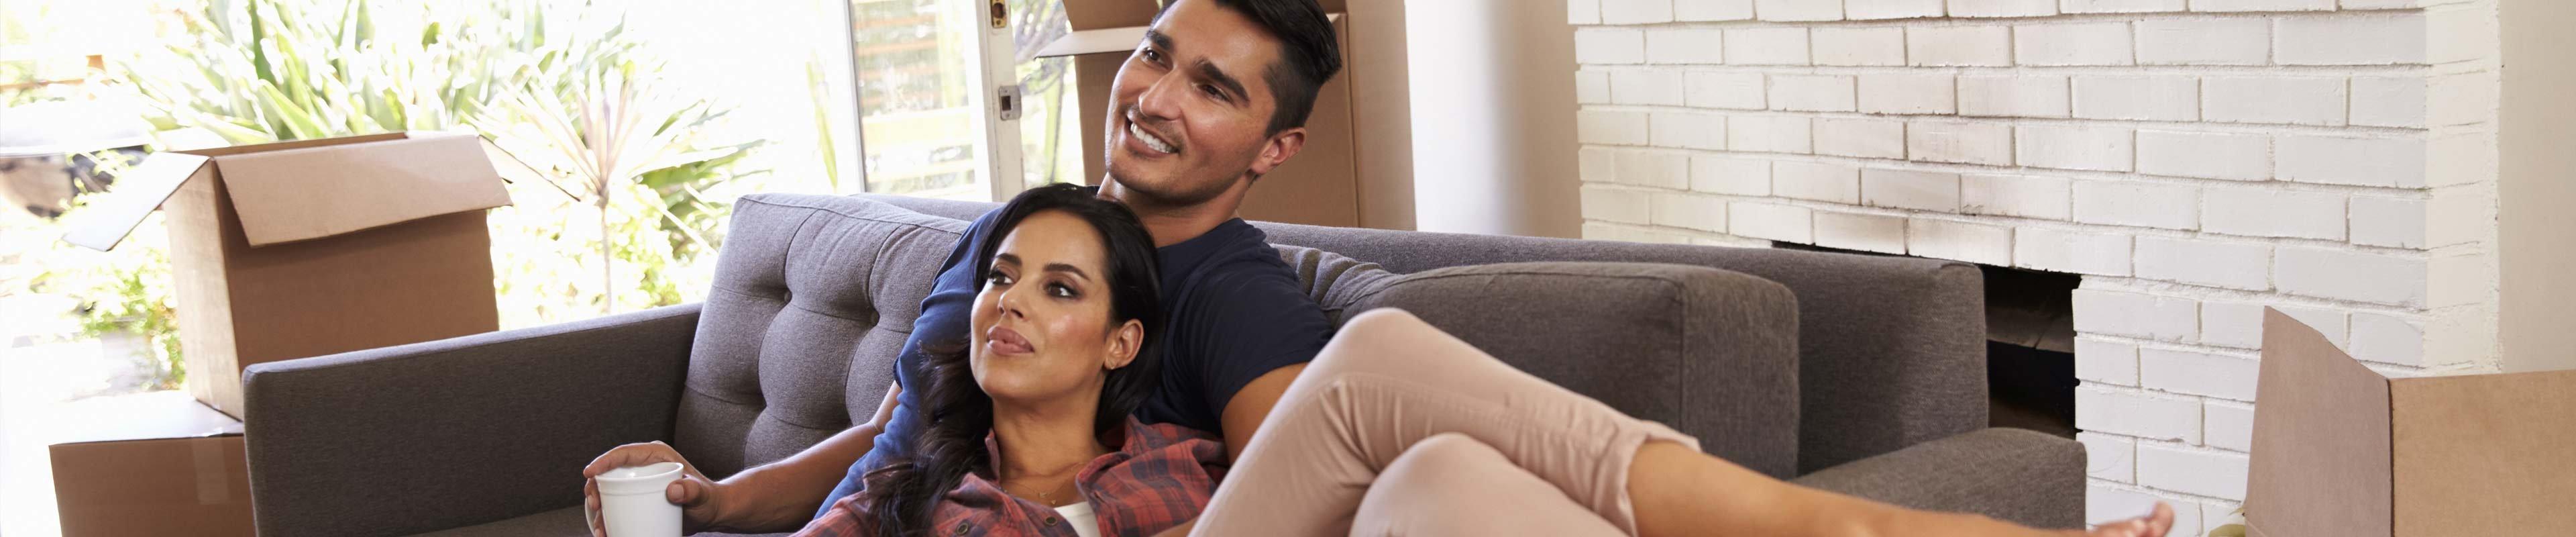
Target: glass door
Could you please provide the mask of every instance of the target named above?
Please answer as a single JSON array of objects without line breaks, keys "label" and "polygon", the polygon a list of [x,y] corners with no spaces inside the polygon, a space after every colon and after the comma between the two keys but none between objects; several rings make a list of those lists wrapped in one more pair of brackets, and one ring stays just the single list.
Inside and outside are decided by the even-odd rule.
[{"label": "glass door", "polygon": [[[852,0],[850,13],[860,122],[860,142],[866,191],[963,200],[997,200],[1023,188],[1021,180],[994,181],[994,177],[1018,178],[1019,130],[1012,112],[1024,105],[1008,72],[1011,47],[1006,5],[986,0]],[[1001,65],[1004,75],[997,77],[991,65]]]}]

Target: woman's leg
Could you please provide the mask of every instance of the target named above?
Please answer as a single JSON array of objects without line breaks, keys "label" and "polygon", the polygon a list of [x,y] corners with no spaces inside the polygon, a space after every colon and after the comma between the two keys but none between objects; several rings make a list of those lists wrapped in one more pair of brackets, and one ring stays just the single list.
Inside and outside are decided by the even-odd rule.
[{"label": "woman's leg", "polygon": [[[1348,533],[1360,501],[1381,472],[1412,445],[1440,433],[1460,433],[1488,446],[1623,532],[1646,535],[2005,535],[2045,533],[1973,516],[1914,511],[1792,485],[1698,452],[1697,441],[1661,425],[1629,417],[1604,404],[1514,369],[1404,312],[1378,309],[1353,318],[1287,391],[1231,469],[1195,527],[1197,535],[1320,535]],[[2100,535],[2162,535],[2171,513],[2161,507],[2154,523],[2131,521],[2103,528]]]},{"label": "woman's leg", "polygon": [[1623,532],[1584,506],[1574,503],[1552,484],[1519,468],[1501,453],[1463,434],[1444,433],[1421,440],[1394,460],[1368,488],[1356,512],[1351,536],[1483,536],[1493,535],[1614,536]]},{"label": "woman's leg", "polygon": [[1401,311],[1377,310],[1352,318],[1289,388],[1224,479],[1196,528],[1198,535],[1318,535],[1347,533],[1361,498],[1385,467],[1417,442],[1439,433],[1461,433],[1497,450],[1517,466],[1557,487],[1564,495],[1627,533],[1634,529],[1627,493],[1628,469],[1640,446],[1651,438],[1696,450],[1697,441],[1658,424],[1631,418],[1602,403],[1516,370]]}]

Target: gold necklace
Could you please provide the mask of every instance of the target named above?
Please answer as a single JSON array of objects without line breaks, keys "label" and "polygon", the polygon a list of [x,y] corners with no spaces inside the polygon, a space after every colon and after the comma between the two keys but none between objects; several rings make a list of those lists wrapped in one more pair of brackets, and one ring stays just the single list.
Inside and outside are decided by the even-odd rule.
[{"label": "gold necklace", "polygon": [[[1047,504],[1051,507],[1060,506],[1056,501],[1052,499],[1050,490],[1033,491],[1038,496],[1041,503]],[[1011,485],[1008,481],[1004,481],[1002,486],[1006,492],[1011,491]]]}]

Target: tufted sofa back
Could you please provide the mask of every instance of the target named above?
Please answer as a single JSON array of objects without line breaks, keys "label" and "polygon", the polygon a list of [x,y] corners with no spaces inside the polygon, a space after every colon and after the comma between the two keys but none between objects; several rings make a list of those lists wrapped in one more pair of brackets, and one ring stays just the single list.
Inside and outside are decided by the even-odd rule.
[{"label": "tufted sofa back", "polygon": [[674,425],[674,444],[705,472],[718,477],[793,454],[853,425],[853,416],[870,416],[893,380],[893,360],[906,339],[937,273],[967,224],[858,198],[814,195],[756,194],[743,197],[734,208],[712,291],[704,302]]}]

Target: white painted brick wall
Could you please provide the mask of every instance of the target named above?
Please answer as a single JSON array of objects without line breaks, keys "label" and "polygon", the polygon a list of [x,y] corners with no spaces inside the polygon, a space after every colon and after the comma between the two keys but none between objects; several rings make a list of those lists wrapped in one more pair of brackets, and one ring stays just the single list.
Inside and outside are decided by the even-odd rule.
[{"label": "white painted brick wall", "polygon": [[1720,150],[1726,149],[1726,115],[1702,112],[1657,111],[1650,115],[1650,140],[1653,146],[1670,148]]},{"label": "white painted brick wall", "polygon": [[1955,173],[1929,171],[1868,168],[1861,171],[1861,204],[1869,206],[1941,212],[1955,212],[1960,202],[1959,193],[1960,175]]},{"label": "white painted brick wall", "polygon": [[2158,348],[2148,348],[2139,350],[2140,382],[2147,389],[2252,402],[2256,396],[2257,362],[2251,357],[2222,355],[2216,353]]},{"label": "white painted brick wall", "polygon": [[2339,125],[2345,123],[2347,80],[2342,78],[2306,76],[2215,76],[2203,78],[2203,119],[2213,122],[2297,124],[2302,125]]},{"label": "white painted brick wall", "polygon": [[1961,209],[1962,214],[2020,217],[2051,220],[2066,220],[2070,218],[2071,206],[2070,182],[2062,178],[2026,175],[1967,174],[1962,176]]},{"label": "white painted brick wall", "polygon": [[2198,222],[2198,187],[2179,184],[2139,182],[2082,180],[2073,183],[2073,220],[2084,223],[2186,230],[2197,228]]},{"label": "white painted brick wall", "polygon": [[1866,158],[1905,159],[1904,121],[1887,119],[1824,117],[1813,120],[1812,128],[1815,154]]},{"label": "white painted brick wall", "polygon": [[1727,145],[1731,150],[1745,152],[1792,153],[1808,153],[1812,151],[1812,118],[1804,116],[1768,115],[1739,115],[1730,117],[1726,125]]},{"label": "white painted brick wall", "polygon": [[1752,28],[1731,29],[1724,32],[1724,43],[1726,63],[1740,65],[1804,65],[1809,63],[1809,37],[1807,28],[1756,27]]},{"label": "white painted brick wall", "polygon": [[2341,241],[2345,238],[2347,195],[2333,192],[2297,191],[2263,187],[2212,186],[2203,188],[2203,231],[2243,236],[2305,238]]},{"label": "white painted brick wall", "polygon": [[1679,106],[1684,104],[1684,77],[1679,72],[1650,70],[1621,70],[1612,72],[1610,78],[1612,104]]},{"label": "white painted brick wall", "polygon": [[1811,34],[1813,62],[1817,65],[1838,66],[1900,66],[1905,64],[1904,27],[1824,27],[1814,29]]},{"label": "white painted brick wall", "polygon": [[2015,242],[2015,263],[2020,267],[2059,272],[2114,276],[2130,276],[2133,256],[2133,243],[2131,235],[2086,232],[2027,226],[2018,229]]},{"label": "white painted brick wall", "polygon": [[1828,21],[1839,20],[1844,17],[1841,2],[1806,0],[1755,0],[1755,14],[1761,19],[1767,21]]},{"label": "white painted brick wall", "polygon": [[2054,118],[2068,117],[2070,113],[2070,98],[2067,77],[2059,76],[1970,75],[1957,77],[1958,113],[1964,116],[2008,116]]},{"label": "white painted brick wall", "polygon": [[2074,303],[2079,438],[2090,454],[2087,520],[2104,521],[2141,514],[2156,499],[2177,507],[2177,534],[2198,534],[2223,521],[2242,496],[2264,307],[2279,308],[2377,368],[2399,374],[2494,367],[2497,53],[2494,0],[1575,0],[1566,14],[1575,27],[1578,164],[1587,238],[1756,248],[1777,241],[1957,260],[2082,275]]},{"label": "white painted brick wall", "polygon": [[2258,18],[2240,19],[2147,19],[2134,24],[2137,63],[2145,65],[2257,65],[2267,62],[2270,54],[2270,21]]},{"label": "white painted brick wall", "polygon": [[1773,164],[1773,191],[1776,196],[1799,199],[1851,204],[1859,203],[1859,168],[1846,164],[1822,162],[1783,161]]},{"label": "white painted brick wall", "polygon": [[2134,65],[2133,43],[2128,22],[2098,22],[2092,23],[2018,25],[2014,28],[2015,60],[2019,65],[2040,66]]},{"label": "white painted brick wall", "polygon": [[2254,181],[2268,179],[2272,173],[2271,138],[2262,134],[2149,130],[2140,130],[2137,134],[2137,166],[2140,173],[2170,176]]},{"label": "white painted brick wall", "polygon": [[2183,76],[2082,75],[2071,78],[2073,117],[2088,119],[2111,119],[2165,121],[2191,121],[2199,118],[2199,83],[2198,78]]},{"label": "white painted brick wall", "polygon": [[2017,127],[2015,135],[2016,162],[2025,166],[2074,170],[2127,171],[2134,169],[2134,131],[2125,127],[2096,126],[2033,125]]},{"label": "white painted brick wall", "polygon": [[1673,2],[1673,11],[1676,18],[1681,21],[1721,21],[1744,20],[1753,18],[1754,0],[1681,0]]},{"label": "white painted brick wall", "polygon": [[1914,74],[1898,72],[1865,74],[1858,76],[1859,112],[1875,114],[1949,114],[1956,112],[1955,77],[1937,73]]},{"label": "white painted brick wall", "polygon": [[1840,212],[1814,212],[1814,233],[1817,244],[1828,247],[1893,254],[1906,254],[1906,219],[1898,216]]},{"label": "white painted brick wall", "polygon": [[1939,17],[1944,14],[1944,0],[1847,0],[1844,7],[1848,18],[1855,20],[1894,19]]},{"label": "white painted brick wall", "polygon": [[2000,226],[1920,217],[1908,220],[1908,253],[1919,256],[1966,261],[1991,265],[2010,266],[2013,228]]},{"label": "white painted brick wall", "polygon": [[2012,164],[2012,130],[2009,124],[1981,122],[1942,121],[1917,121],[1909,124],[1907,130],[1908,153],[1913,160],[1928,162],[1957,163],[2002,166]]},{"label": "white painted brick wall", "polygon": [[1854,80],[1852,76],[1830,75],[1774,75],[1769,78],[1769,101],[1774,109],[1792,111],[1834,111],[1845,112],[1854,111],[1856,104]]},{"label": "white painted brick wall", "polygon": [[2148,236],[2138,238],[2135,245],[2136,257],[2134,271],[2139,278],[2234,289],[2258,291],[2270,289],[2272,245],[2262,243],[2239,242]]},{"label": "white painted brick wall", "polygon": [[1652,64],[1719,64],[1724,62],[1722,37],[1720,30],[1697,28],[1657,28],[1647,30],[1644,37],[1646,49],[1645,62]]},{"label": "white painted brick wall", "polygon": [[1762,159],[1724,156],[1701,155],[1690,157],[1690,189],[1701,192],[1742,196],[1766,196],[1770,194],[1770,178],[1771,161]]},{"label": "white painted brick wall", "polygon": [[1910,28],[1907,33],[1907,48],[1910,66],[2005,66],[2011,64],[2011,48],[2010,27],[1999,25],[1982,25],[1978,26],[1921,26]]},{"label": "white painted brick wall", "polygon": [[1692,71],[1684,75],[1685,104],[1691,107],[1748,110],[1766,109],[1766,92],[1764,76],[1758,73]]}]

